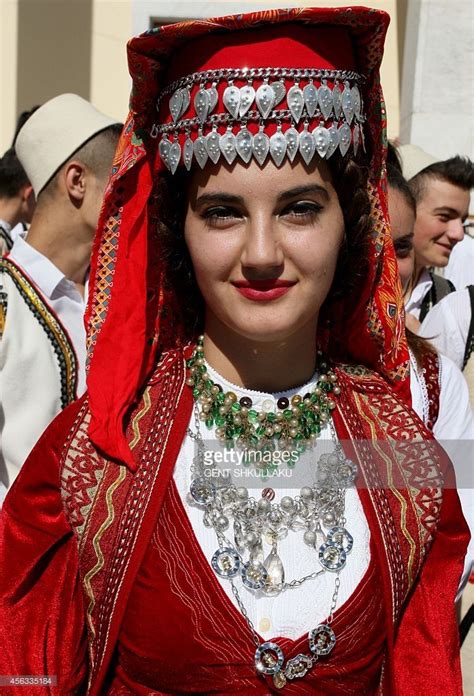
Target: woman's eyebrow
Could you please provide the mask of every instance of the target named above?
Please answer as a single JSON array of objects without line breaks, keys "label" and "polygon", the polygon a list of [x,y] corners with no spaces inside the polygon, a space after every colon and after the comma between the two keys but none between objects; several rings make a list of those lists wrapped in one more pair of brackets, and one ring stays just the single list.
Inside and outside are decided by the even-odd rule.
[{"label": "woman's eyebrow", "polygon": [[223,192],[217,192],[213,193],[206,193],[198,196],[195,202],[195,205],[198,206],[215,203],[221,203],[238,204],[243,205],[244,201],[242,197],[227,193]]},{"label": "woman's eyebrow", "polygon": [[326,188],[320,185],[316,184],[309,184],[292,188],[283,192],[279,194],[278,198],[278,202],[280,202],[292,198],[303,195],[312,194],[323,194],[327,198],[329,198],[329,194]]}]

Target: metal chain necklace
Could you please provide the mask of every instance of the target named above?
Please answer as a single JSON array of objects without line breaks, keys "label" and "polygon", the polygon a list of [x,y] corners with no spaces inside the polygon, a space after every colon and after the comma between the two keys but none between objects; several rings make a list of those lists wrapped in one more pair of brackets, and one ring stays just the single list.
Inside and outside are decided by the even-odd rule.
[{"label": "metal chain necklace", "polygon": [[[345,490],[354,480],[357,473],[356,465],[345,457],[340,447],[331,420],[329,424],[336,446],[334,451],[319,458],[316,483],[311,487],[303,487],[297,497],[284,496],[280,502],[272,504],[275,492],[270,488],[263,489],[261,501],[250,498],[246,487],[237,487],[223,474],[212,480],[204,456],[204,444],[200,431],[200,423],[205,419],[195,403],[195,434],[188,428],[188,434],[197,444],[197,453],[192,466],[192,479],[189,496],[191,501],[203,508],[205,526],[214,528],[219,545],[210,562],[216,574],[229,580],[238,606],[248,625],[256,646],[255,666],[258,673],[272,677],[275,686],[280,689],[290,680],[303,677],[321,657],[329,655],[336,642],[336,637],[330,625],[335,611],[340,584],[339,575],[353,546],[353,538],[345,528],[344,508]],[[327,623],[318,625],[308,633],[309,654],[300,654],[285,663],[285,657],[278,643],[268,641],[261,643],[233,579],[239,574],[246,589],[272,596],[301,585],[329,570],[337,575]],[[286,582],[284,568],[278,553],[278,543],[291,531],[303,531],[304,542],[315,549],[321,568],[302,578]],[[229,518],[233,518],[233,542],[224,535],[230,525]],[[263,560],[263,539],[271,544],[270,554]],[[205,364],[193,363],[199,370],[200,375],[205,375]],[[207,374],[200,381],[211,382],[207,389],[216,387]],[[193,378],[194,393],[199,399]],[[213,394],[224,393],[221,388]],[[203,361],[203,355],[194,357]]]}]

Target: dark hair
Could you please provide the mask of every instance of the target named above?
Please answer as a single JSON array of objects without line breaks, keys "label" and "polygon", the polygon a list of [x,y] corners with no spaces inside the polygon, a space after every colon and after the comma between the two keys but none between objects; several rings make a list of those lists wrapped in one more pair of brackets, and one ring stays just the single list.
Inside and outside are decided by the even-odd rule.
[{"label": "dark hair", "polygon": [[104,178],[109,174],[113,158],[121,132],[123,126],[120,124],[115,124],[108,127],[91,138],[69,157],[41,191],[38,197],[39,200],[43,200],[52,195],[56,190],[59,172],[70,162],[74,160],[78,160],[86,166],[99,178]]},{"label": "dark hair", "polygon": [[[324,306],[329,309],[331,302],[345,295],[356,296],[368,273],[368,252],[369,238],[372,231],[371,206],[367,188],[367,170],[349,158],[330,159],[327,163],[343,214],[345,226],[345,233],[332,286]],[[186,329],[187,337],[191,338],[203,329],[204,307],[201,295],[197,288],[191,259],[184,238],[184,222],[189,175],[185,170],[179,170],[175,175],[164,173],[158,179],[155,192],[159,203],[159,211],[158,230],[167,271],[167,281],[186,302],[181,303],[183,307],[183,319]]]},{"label": "dark hair", "polygon": [[403,175],[400,169],[399,169],[387,160],[387,179],[389,187],[399,192],[416,215],[416,201],[409,184]]},{"label": "dark hair", "polygon": [[474,186],[474,164],[469,158],[456,155],[455,157],[439,162],[433,164],[423,170],[410,180],[410,187],[417,202],[422,199],[427,183],[430,178],[445,181],[464,190],[470,191]]},{"label": "dark hair", "polygon": [[14,150],[10,147],[0,159],[0,198],[12,198],[18,195],[21,189],[30,184],[29,180],[25,171]]},{"label": "dark hair", "polygon": [[14,148],[19,132],[28,120],[37,109],[40,108],[40,105],[36,105],[29,110],[26,110],[21,113],[17,120],[15,131],[11,147]]},{"label": "dark hair", "polygon": [[387,171],[390,167],[391,170],[398,170],[402,175],[402,165],[401,161],[400,156],[396,147],[393,143],[389,141],[387,148]]}]

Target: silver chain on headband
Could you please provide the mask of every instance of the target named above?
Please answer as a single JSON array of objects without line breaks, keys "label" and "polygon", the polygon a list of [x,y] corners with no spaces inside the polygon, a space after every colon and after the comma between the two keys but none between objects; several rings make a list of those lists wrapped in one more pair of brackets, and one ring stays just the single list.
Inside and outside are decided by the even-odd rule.
[{"label": "silver chain on headband", "polygon": [[[286,157],[292,162],[299,152],[308,165],[316,154],[328,160],[338,149],[343,157],[352,145],[356,156],[360,143],[364,147],[363,125],[365,118],[359,85],[364,82],[363,76],[353,71],[338,71],[314,69],[260,68],[256,69],[225,69],[194,73],[174,82],[162,91],[156,108],[160,110],[163,99],[170,94],[169,105],[172,122],[152,125],[151,137],[160,137],[159,148],[160,156],[166,167],[174,174],[181,162],[190,171],[194,158],[202,169],[209,159],[216,164],[222,155],[230,165],[238,156],[247,164],[253,156],[262,166],[269,155],[278,167]],[[219,101],[217,86],[219,82],[227,83],[222,99],[225,111],[214,113]],[[277,130],[269,137],[265,132],[266,123],[277,123]],[[259,130],[254,136],[246,126],[249,121],[258,122]],[[191,90],[194,84],[200,85],[191,105]],[[313,130],[309,129],[309,119],[317,120],[318,124]],[[179,143],[179,135],[183,131],[186,135],[184,146]],[[286,98],[288,109],[275,109]],[[233,84],[235,80],[248,81],[241,88]],[[284,79],[292,79],[294,84],[288,89]],[[226,126],[225,133],[218,133],[218,126]],[[262,82],[256,89],[253,84],[254,79]],[[318,88],[313,82],[314,78],[322,82]],[[234,126],[240,126],[240,131],[234,134]],[[283,132],[283,121],[289,126]],[[183,118],[189,110],[188,118]],[[298,126],[302,121],[303,129]]]}]

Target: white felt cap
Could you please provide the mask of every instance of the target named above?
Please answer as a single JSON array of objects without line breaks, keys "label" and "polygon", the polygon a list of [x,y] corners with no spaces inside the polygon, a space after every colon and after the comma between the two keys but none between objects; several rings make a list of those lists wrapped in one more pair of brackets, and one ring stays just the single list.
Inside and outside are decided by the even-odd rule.
[{"label": "white felt cap", "polygon": [[62,94],[47,102],[34,112],[21,129],[17,137],[15,148],[18,157],[25,170],[37,196],[66,161],[89,140],[100,132],[118,122],[99,111],[86,100],[76,94]]},{"label": "white felt cap", "polygon": [[410,180],[426,168],[442,160],[434,157],[415,145],[409,144],[397,147],[402,163],[402,169],[405,179]]}]

